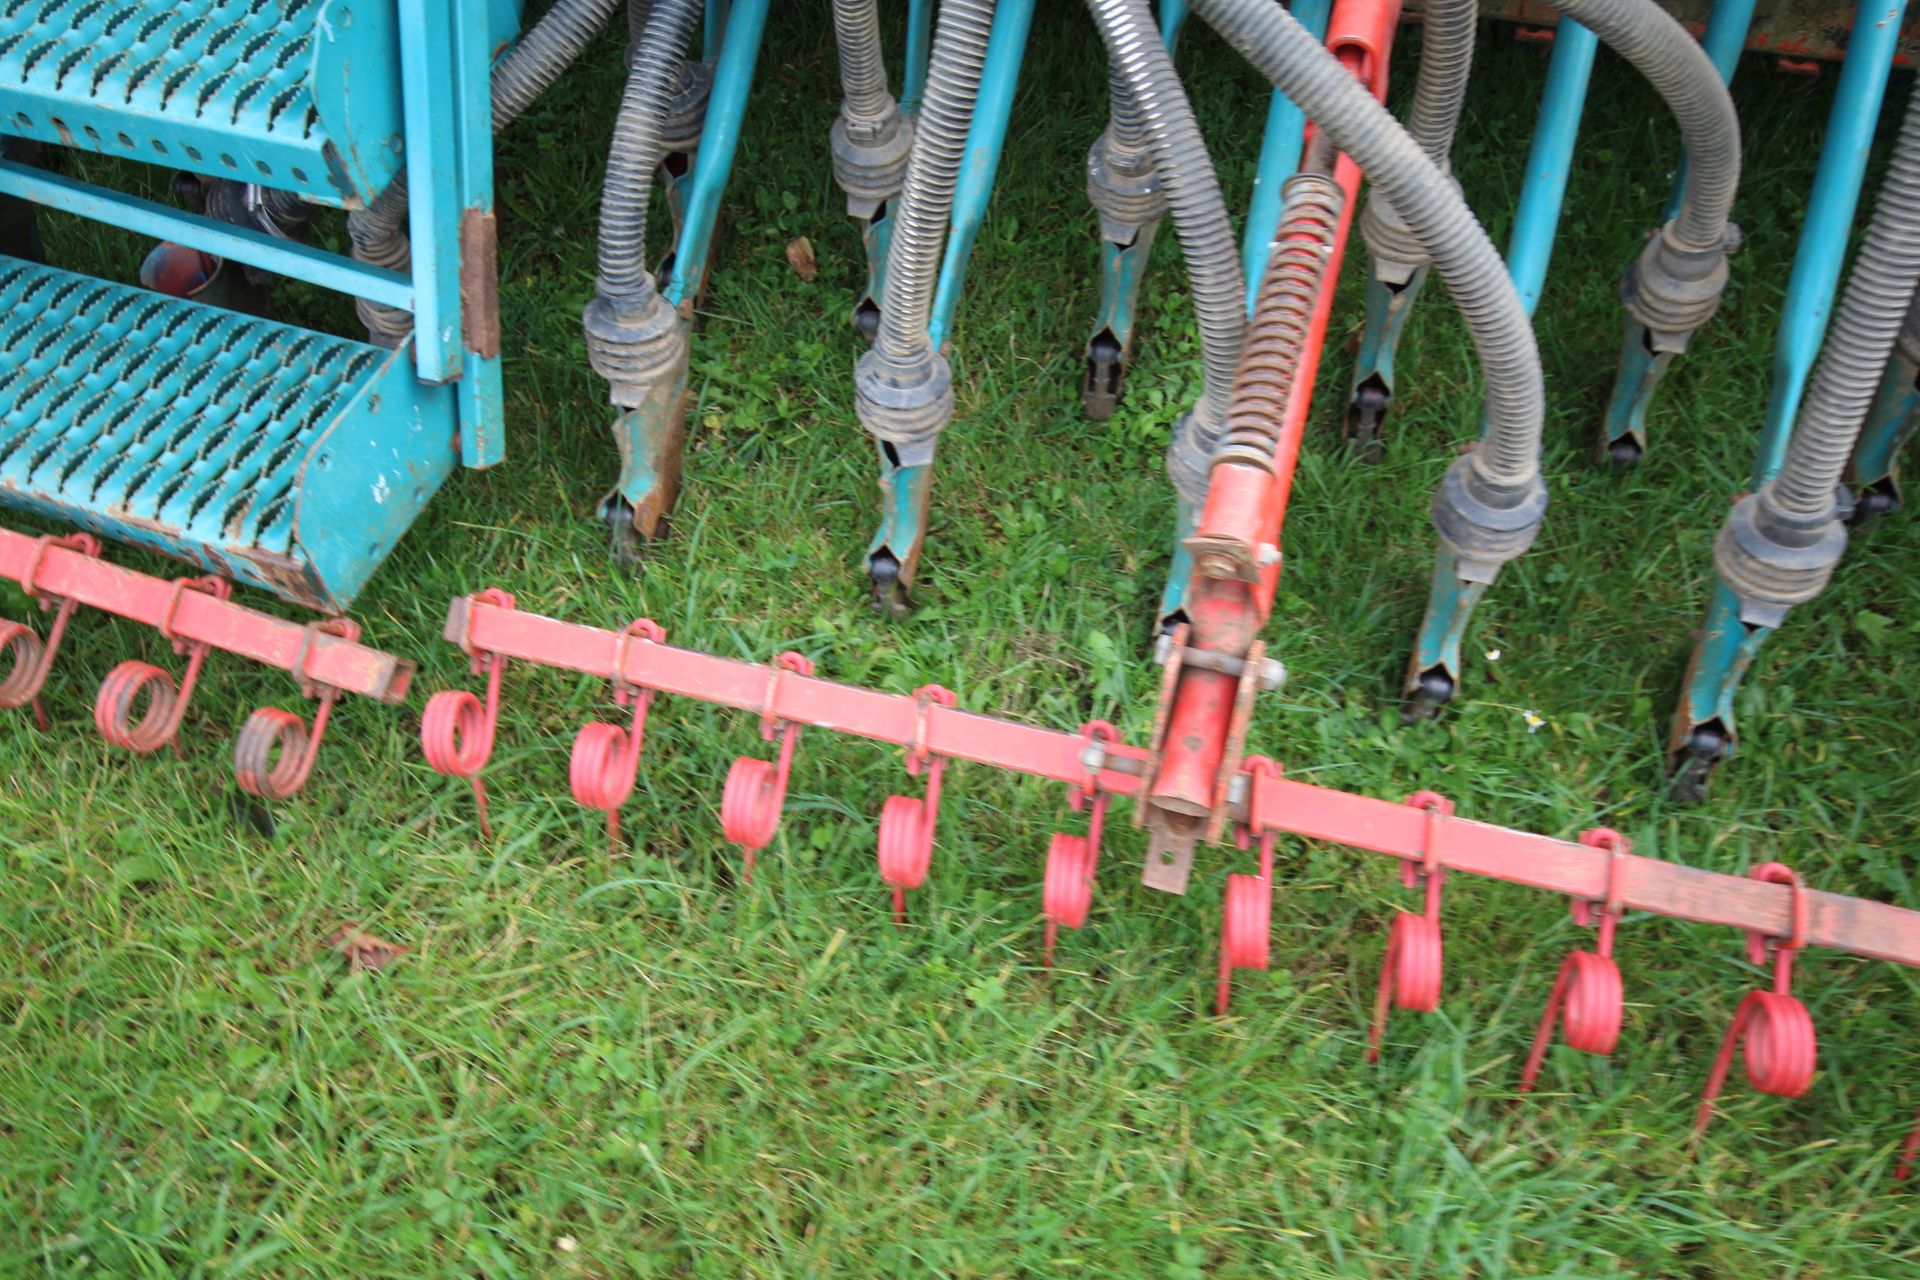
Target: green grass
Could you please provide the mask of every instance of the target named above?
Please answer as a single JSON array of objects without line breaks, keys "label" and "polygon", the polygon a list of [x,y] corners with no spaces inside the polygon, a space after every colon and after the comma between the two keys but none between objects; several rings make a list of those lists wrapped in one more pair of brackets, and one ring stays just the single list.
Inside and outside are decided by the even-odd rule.
[{"label": "green grass", "polygon": [[[1826,1050],[1811,1094],[1794,1103],[1733,1089],[1711,1135],[1695,1145],[1687,1124],[1713,1049],[1741,994],[1760,980],[1729,931],[1633,917],[1619,935],[1630,1009],[1610,1061],[1556,1049],[1534,1099],[1513,1082],[1555,966],[1581,939],[1560,901],[1494,884],[1450,885],[1447,998],[1437,1016],[1395,1015],[1380,1066],[1363,1064],[1363,1022],[1398,884],[1384,859],[1286,841],[1271,973],[1241,979],[1232,1019],[1206,1017],[1224,857],[1207,855],[1185,900],[1136,889],[1139,833],[1119,822],[1092,917],[1050,979],[1037,968],[1039,873],[1049,831],[1078,829],[1058,790],[966,765],[954,770],[933,874],[905,931],[891,929],[872,854],[881,797],[907,785],[897,755],[821,732],[804,737],[784,829],[745,888],[716,816],[728,760],[759,746],[749,717],[670,698],[657,706],[620,859],[566,791],[570,735],[610,705],[594,681],[516,667],[490,772],[498,840],[479,843],[467,793],[420,762],[416,710],[348,704],[311,787],[264,840],[234,820],[228,739],[252,706],[298,702],[286,678],[216,657],[187,725],[188,761],[117,755],[88,726],[93,685],[121,657],[174,661],[153,632],[84,616],[49,690],[56,731],[0,735],[0,1275],[569,1276],[797,1274],[1883,1277],[1920,1274],[1913,1202],[1890,1183],[1891,1152],[1913,1110],[1915,980],[1890,966],[1813,952],[1799,968]],[[587,371],[576,318],[591,289],[594,211],[621,63],[612,35],[500,145],[510,461],[454,480],[358,603],[369,641],[422,660],[422,691],[471,681],[437,631],[449,596],[496,583],[545,613],[609,626],[646,612],[682,644],[758,659],[797,646],[833,677],[900,690],[939,680],[970,706],[1066,728],[1097,714],[1143,736],[1155,686],[1144,635],[1165,567],[1172,498],[1160,465],[1170,417],[1197,389],[1198,353],[1172,234],[1161,236],[1128,407],[1107,425],[1080,420],[1072,374],[1094,300],[1096,247],[1079,168],[1104,111],[1085,21],[1057,6],[1041,23],[954,346],[960,415],[947,437],[917,615],[893,625],[867,611],[859,557],[876,513],[871,446],[850,411],[859,246],[825,164],[836,79],[819,6],[787,7],[769,33],[695,356],[696,430],[675,530],[637,581],[610,572],[591,510],[615,471],[602,386]],[[1744,746],[1701,809],[1669,807],[1658,788],[1665,719],[1710,581],[1710,540],[1750,458],[1798,216],[1833,86],[1741,69],[1749,164],[1737,217],[1748,234],[1725,308],[1664,386],[1647,465],[1619,477],[1586,460],[1620,340],[1615,281],[1663,202],[1675,138],[1658,104],[1618,62],[1602,58],[1539,329],[1551,401],[1548,528],[1480,610],[1461,704],[1436,725],[1399,729],[1393,698],[1429,567],[1428,493],[1477,416],[1477,378],[1461,327],[1434,290],[1414,320],[1385,462],[1369,468],[1336,444],[1348,343],[1359,330],[1358,252],[1350,259],[1288,529],[1288,570],[1268,638],[1293,678],[1260,708],[1253,740],[1297,775],[1390,798],[1434,786],[1472,815],[1563,835],[1604,821],[1655,855],[1730,872],[1777,857],[1824,887],[1913,903],[1920,747],[1920,521],[1899,517],[1860,535],[1832,590],[1771,641],[1742,698]],[[1485,37],[1456,163],[1470,199],[1503,243],[1546,58],[1502,29]],[[1244,208],[1264,109],[1253,77],[1198,29],[1181,53],[1232,207]],[[57,260],[130,279],[136,243],[47,219]],[[324,941],[346,919],[414,949],[390,971],[352,976]],[[353,333],[340,301],[288,288],[287,313]],[[817,246],[820,279],[802,284],[781,253],[800,234]]]}]

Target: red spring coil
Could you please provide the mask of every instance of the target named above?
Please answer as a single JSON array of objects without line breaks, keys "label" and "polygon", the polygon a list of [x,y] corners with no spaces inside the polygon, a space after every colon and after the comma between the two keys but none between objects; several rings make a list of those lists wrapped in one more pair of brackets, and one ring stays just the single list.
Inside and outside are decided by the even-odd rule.
[{"label": "red spring coil", "polygon": [[1598,911],[1598,940],[1595,950],[1571,952],[1561,966],[1524,1067],[1519,1087],[1521,1092],[1532,1092],[1557,1020],[1563,1024],[1567,1044],[1578,1050],[1605,1056],[1617,1045],[1624,1005],[1622,977],[1612,955],[1615,928],[1624,906],[1624,871],[1631,848],[1625,837],[1608,828],[1596,828],[1580,833],[1580,843],[1611,852],[1605,900],[1596,903],[1578,899],[1572,903],[1573,918],[1583,926],[1592,922]]},{"label": "red spring coil", "polygon": [[736,758],[729,770],[722,798],[721,813],[723,834],[727,840],[740,846],[745,853],[748,873],[752,871],[756,853],[770,843],[777,829],[783,807],[788,778],[786,766],[790,757],[794,726],[788,726],[783,732],[781,754],[778,763],[748,756]]},{"label": "red spring coil", "polygon": [[294,795],[305,785],[313,761],[305,722],[300,716],[280,708],[257,708],[243,725],[235,741],[234,768],[238,785],[247,793],[267,800],[281,800]]},{"label": "red spring coil", "polygon": [[[172,740],[179,726],[180,705],[171,674],[156,666],[136,659],[118,663],[100,686],[95,700],[94,717],[96,728],[107,741],[120,748],[143,754],[162,749]],[[146,708],[136,721],[133,713],[143,691],[146,695]]]},{"label": "red spring coil", "polygon": [[4,680],[0,680],[0,707],[16,708],[27,704],[37,696],[40,686],[40,663],[44,648],[38,633],[26,625],[8,620],[0,620],[0,647],[12,657],[11,665]]},{"label": "red spring coil", "polygon": [[1897,1181],[1905,1181],[1910,1175],[1917,1159],[1920,1159],[1920,1112],[1916,1112],[1914,1122],[1902,1144],[1901,1153],[1894,1175]]},{"label": "red spring coil", "polygon": [[1759,880],[1787,885],[1792,889],[1791,932],[1787,940],[1769,939],[1760,933],[1748,933],[1748,958],[1761,963],[1769,947],[1773,948],[1775,967],[1773,990],[1753,990],[1744,997],[1718,1051],[1695,1116],[1695,1129],[1704,1132],[1712,1119],[1714,1102],[1723,1086],[1736,1050],[1744,1050],[1745,1073],[1751,1086],[1758,1091],[1790,1098],[1803,1096],[1817,1068],[1817,1035],[1808,1009],[1790,993],[1793,959],[1806,941],[1808,906],[1804,882],[1792,870],[1776,862],[1754,867],[1748,874]]},{"label": "red spring coil", "polygon": [[1085,925],[1090,908],[1095,872],[1094,850],[1086,836],[1055,832],[1050,839],[1043,884],[1043,915],[1050,927],[1078,929]]},{"label": "red spring coil", "polygon": [[1610,957],[1581,949],[1568,954],[1561,966],[1522,1074],[1520,1092],[1532,1092],[1557,1020],[1562,1024],[1567,1044],[1578,1050],[1603,1056],[1612,1053],[1617,1043],[1623,1016],[1623,982],[1616,962]]},{"label": "red spring coil", "polygon": [[612,813],[622,807],[631,794],[635,781],[633,765],[637,764],[637,739],[619,726],[601,722],[584,725],[576,736],[570,756],[569,778],[573,796],[582,806]]},{"label": "red spring coil", "polygon": [[494,745],[495,718],[487,714],[486,708],[478,696],[468,690],[442,690],[429,697],[422,719],[421,738],[423,753],[429,766],[443,775],[472,779],[486,766]]},{"label": "red spring coil", "polygon": [[894,795],[886,800],[881,814],[878,838],[878,863],[881,878],[898,892],[916,889],[924,883],[930,867],[934,836],[933,825],[934,812],[923,798]]},{"label": "red spring coil", "polygon": [[429,697],[422,719],[420,736],[423,754],[430,767],[443,775],[468,779],[474,795],[483,839],[492,839],[487,792],[479,775],[489,760],[494,747],[505,658],[490,654],[475,654],[474,666],[486,668],[488,681],[485,702],[468,690],[443,690]]},{"label": "red spring coil", "polygon": [[1425,811],[1427,818],[1422,864],[1402,863],[1402,882],[1413,888],[1424,882],[1425,900],[1423,913],[1397,912],[1393,921],[1379,979],[1369,1035],[1368,1061],[1377,1061],[1389,1008],[1395,1007],[1418,1012],[1431,1012],[1438,1006],[1444,969],[1444,954],[1440,915],[1441,893],[1445,873],[1440,844],[1443,822],[1454,812],[1451,802],[1435,793],[1426,790],[1410,796],[1404,803]]},{"label": "red spring coil", "polygon": [[[1215,1008],[1216,1016],[1225,1016],[1230,1008],[1232,972],[1237,969],[1266,970],[1269,966],[1272,898],[1271,875],[1232,874],[1228,877],[1224,896]],[[1271,862],[1269,856],[1263,856],[1263,863]],[[1265,837],[1270,846],[1271,834]]]}]

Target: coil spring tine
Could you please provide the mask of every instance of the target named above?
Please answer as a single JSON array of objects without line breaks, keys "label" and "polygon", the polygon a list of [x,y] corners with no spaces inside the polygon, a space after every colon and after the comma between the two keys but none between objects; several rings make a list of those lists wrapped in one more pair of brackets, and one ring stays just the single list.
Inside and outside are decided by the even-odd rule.
[{"label": "coil spring tine", "polygon": [[[177,758],[185,758],[177,736],[211,646],[204,642],[183,640],[174,632],[173,623],[186,592],[203,592],[225,601],[230,595],[230,584],[215,576],[175,579],[169,601],[157,629],[187,661],[178,689],[166,670],[140,660],[126,660],[116,665],[101,685],[95,698],[94,717],[97,730],[113,745],[144,755],[171,746]],[[133,714],[143,692],[146,696],[146,708],[136,721]]]},{"label": "coil spring tine", "polygon": [[1758,1091],[1791,1098],[1803,1096],[1817,1067],[1817,1035],[1808,1009],[1790,990],[1794,955],[1806,944],[1807,892],[1799,875],[1781,863],[1771,862],[1754,867],[1748,874],[1755,879],[1789,886],[1793,892],[1791,934],[1784,940],[1749,931],[1746,939],[1748,959],[1762,965],[1771,950],[1775,964],[1772,989],[1750,991],[1741,1002],[1719,1048],[1695,1115],[1695,1132],[1703,1134],[1712,1120],[1714,1103],[1728,1076],[1735,1050],[1743,1050],[1745,1070],[1750,1085]]},{"label": "coil spring tine", "polygon": [[[1611,949],[1625,893],[1624,870],[1631,847],[1626,838],[1607,828],[1594,828],[1580,834],[1579,843],[1611,852],[1606,896],[1598,910],[1596,949],[1572,951],[1562,963],[1524,1066],[1518,1091],[1532,1092],[1557,1020],[1562,1025],[1567,1045],[1581,1051],[1603,1056],[1610,1054],[1617,1044],[1624,1007],[1622,979]],[[1594,904],[1578,899],[1571,904],[1575,920],[1584,927],[1594,919]]]},{"label": "coil spring tine", "polygon": [[644,740],[646,720],[656,691],[650,688],[634,688],[625,682],[627,649],[635,638],[651,643],[664,643],[665,631],[650,619],[641,618],[630,624],[617,638],[613,668],[614,701],[619,705],[633,704],[633,713],[629,729],[596,720],[579,729],[570,754],[569,771],[570,786],[576,801],[585,807],[604,811],[610,858],[616,855],[620,836],[620,810],[633,790]]},{"label": "coil spring tine", "polygon": [[1431,1012],[1438,1006],[1443,976],[1444,952],[1440,916],[1441,892],[1445,873],[1440,848],[1440,834],[1444,819],[1453,813],[1452,801],[1424,790],[1407,798],[1406,804],[1426,811],[1428,818],[1422,862],[1417,868],[1412,862],[1402,862],[1402,882],[1409,888],[1425,884],[1425,903],[1423,913],[1397,912],[1391,927],[1376,993],[1369,1033],[1368,1062],[1377,1062],[1390,1006],[1418,1012]]},{"label": "coil spring tine", "polygon": [[58,546],[97,558],[101,544],[88,533],[62,536],[43,536],[35,540],[34,550],[19,581],[22,590],[45,611],[52,610],[55,615],[44,640],[26,624],[0,620],[0,648],[11,655],[12,663],[4,680],[0,680],[0,709],[31,705],[37,726],[42,733],[50,729],[50,721],[41,695],[77,604],[75,600],[47,595],[38,588],[35,579],[48,548]]},{"label": "coil spring tine", "polygon": [[[1223,1017],[1230,1011],[1232,973],[1237,969],[1265,970],[1269,968],[1275,834],[1270,830],[1260,830],[1255,837],[1249,825],[1236,830],[1236,839],[1242,850],[1256,837],[1259,843],[1258,875],[1229,874],[1224,891],[1215,998],[1215,1015]],[[1278,765],[1267,756],[1247,756],[1242,765],[1253,775],[1278,776]]]},{"label": "coil spring tine", "polygon": [[1043,880],[1043,967],[1052,968],[1059,928],[1080,929],[1085,923],[1090,906],[1109,796],[1099,786],[1099,772],[1105,757],[1106,743],[1120,740],[1117,729],[1107,721],[1093,720],[1082,725],[1080,733],[1086,747],[1081,754],[1087,777],[1069,790],[1068,805],[1072,811],[1090,810],[1086,835],[1054,833],[1050,839]]},{"label": "coil spring tine", "polygon": [[913,691],[919,707],[914,737],[906,753],[909,776],[917,775],[924,766],[927,777],[925,798],[891,795],[884,803],[879,823],[877,859],[881,878],[891,887],[893,920],[897,927],[906,924],[905,894],[923,884],[931,863],[946,757],[931,753],[927,746],[927,724],[931,705],[955,706],[955,695],[938,685],[927,685]]},{"label": "coil spring tine", "polygon": [[722,791],[721,818],[724,838],[740,847],[744,858],[743,880],[751,882],[755,869],[758,851],[770,844],[778,829],[800,725],[780,720],[777,714],[778,688],[783,675],[789,672],[808,677],[813,671],[811,660],[793,650],[778,655],[770,672],[762,709],[762,738],[780,742],[775,762],[749,756],[737,757],[730,768]]}]

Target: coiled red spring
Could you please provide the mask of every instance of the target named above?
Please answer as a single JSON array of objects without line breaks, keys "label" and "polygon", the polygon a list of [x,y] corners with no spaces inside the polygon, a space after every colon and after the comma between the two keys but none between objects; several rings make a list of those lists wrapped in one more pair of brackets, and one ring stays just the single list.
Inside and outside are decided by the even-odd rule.
[{"label": "coiled red spring", "polygon": [[1095,720],[1082,725],[1084,781],[1069,790],[1068,807],[1076,812],[1090,807],[1088,827],[1084,835],[1056,832],[1050,838],[1043,880],[1043,966],[1052,967],[1059,928],[1079,929],[1084,926],[1089,913],[1109,796],[1099,789],[1098,781],[1107,743],[1119,740],[1119,733],[1110,722]]},{"label": "coiled red spring", "polygon": [[929,752],[927,745],[928,712],[932,705],[955,706],[955,695],[940,686],[927,685],[913,691],[920,707],[915,732],[907,753],[908,775],[917,776],[924,767],[927,777],[925,798],[891,795],[883,805],[878,832],[877,862],[882,880],[891,887],[894,923],[905,924],[905,892],[922,886],[930,868],[946,758]]},{"label": "coiled red spring", "polygon": [[[1230,1006],[1232,972],[1238,969],[1265,970],[1269,968],[1275,834],[1269,830],[1260,833],[1258,874],[1231,873],[1227,878],[1223,902],[1220,951],[1216,988],[1215,1015],[1225,1016]],[[1279,775],[1279,767],[1269,757],[1249,755],[1242,764],[1253,777]],[[1244,827],[1237,832],[1237,841],[1244,850],[1249,838]]]},{"label": "coiled red spring", "polygon": [[247,793],[269,801],[289,798],[304,787],[310,776],[333,709],[341,693],[339,689],[310,680],[306,666],[316,637],[326,634],[357,642],[361,633],[358,625],[347,619],[330,619],[308,624],[290,671],[305,695],[319,699],[311,733],[299,715],[274,706],[255,710],[243,725],[235,741],[234,768],[238,785]]},{"label": "coiled red spring", "polygon": [[37,588],[35,580],[48,548],[56,545],[89,556],[99,556],[100,542],[89,534],[39,537],[19,582],[22,590],[44,610],[51,609],[56,613],[45,641],[28,626],[8,620],[0,620],[0,648],[12,659],[5,678],[0,680],[0,708],[10,709],[31,704],[38,727],[44,732],[50,725],[41,694],[77,603],[73,600],[46,596]]},{"label": "coiled red spring", "polygon": [[1409,888],[1425,886],[1425,899],[1423,913],[1398,912],[1393,922],[1377,988],[1369,1039],[1368,1061],[1377,1062],[1389,1007],[1429,1013],[1437,1007],[1442,986],[1444,955],[1440,917],[1441,891],[1445,876],[1441,852],[1441,833],[1444,820],[1454,812],[1452,802],[1428,790],[1410,795],[1405,803],[1426,811],[1427,824],[1421,865],[1402,863],[1402,881]]},{"label": "coiled red spring", "polygon": [[[220,578],[208,576],[176,580],[157,630],[171,642],[176,652],[187,655],[187,664],[177,691],[167,671],[138,659],[118,663],[102,683],[95,698],[94,719],[97,730],[111,744],[143,755],[170,745],[180,754],[176,737],[211,646],[203,642],[182,640],[172,626],[181,602],[188,591],[207,593],[225,601],[230,596],[230,584]],[[144,695],[144,709],[135,716]]]},{"label": "coiled red spring", "polygon": [[1280,222],[1260,285],[1231,390],[1226,427],[1211,459],[1214,466],[1236,463],[1271,469],[1277,449],[1285,407],[1296,379],[1316,300],[1327,285],[1326,274],[1337,238],[1346,196],[1330,175],[1304,171],[1286,181]]},{"label": "coiled red spring", "polygon": [[[1624,900],[1623,868],[1631,851],[1629,841],[1610,829],[1594,828],[1579,835],[1580,843],[1612,853],[1606,896],[1599,906],[1597,943],[1593,951],[1575,950],[1563,961],[1523,1070],[1519,1090],[1527,1093],[1533,1089],[1557,1020],[1561,1023],[1567,1044],[1578,1050],[1603,1056],[1611,1053],[1617,1044],[1624,1008],[1623,985],[1619,969],[1612,956],[1615,928]],[[1593,917],[1593,905],[1583,900],[1571,904],[1576,921],[1585,927]]]},{"label": "coiled red spring", "polygon": [[[424,757],[431,768],[443,775],[468,779],[474,795],[483,838],[492,839],[486,788],[479,775],[489,761],[494,746],[500,703],[502,675],[507,661],[504,656],[467,647],[472,675],[487,674],[485,704],[469,690],[446,690],[435,693],[428,700],[421,723],[421,743]],[[517,606],[512,594],[491,587],[474,595],[472,601],[510,610]]]},{"label": "coiled red spring", "polygon": [[759,850],[768,845],[776,832],[783,807],[799,725],[780,720],[776,713],[779,683],[785,672],[807,676],[813,673],[813,662],[797,652],[787,651],[776,657],[763,702],[761,732],[765,740],[780,740],[775,762],[748,756],[736,758],[729,770],[722,797],[721,818],[724,838],[742,848],[744,859],[743,879],[752,879]]},{"label": "coiled red spring", "polygon": [[1750,1084],[1758,1091],[1793,1098],[1804,1095],[1817,1068],[1817,1035],[1808,1009],[1790,991],[1794,956],[1805,944],[1807,929],[1807,893],[1801,877],[1781,863],[1765,863],[1749,871],[1754,879],[1788,885],[1793,890],[1791,931],[1787,940],[1773,939],[1754,931],[1746,937],[1749,962],[1763,965],[1771,950],[1775,966],[1772,990],[1750,991],[1739,1005],[1714,1062],[1695,1117],[1695,1130],[1704,1132],[1713,1117],[1713,1104],[1729,1073],[1735,1051],[1743,1049],[1745,1071]]},{"label": "coiled red spring", "polygon": [[570,787],[578,804],[605,812],[610,853],[616,847],[619,836],[619,812],[634,788],[639,758],[644,744],[646,719],[656,691],[650,688],[635,689],[624,682],[627,649],[635,638],[650,643],[664,643],[665,631],[651,619],[641,618],[630,624],[617,640],[613,669],[615,703],[634,706],[630,728],[597,721],[584,725],[577,734],[570,754],[569,771]]}]

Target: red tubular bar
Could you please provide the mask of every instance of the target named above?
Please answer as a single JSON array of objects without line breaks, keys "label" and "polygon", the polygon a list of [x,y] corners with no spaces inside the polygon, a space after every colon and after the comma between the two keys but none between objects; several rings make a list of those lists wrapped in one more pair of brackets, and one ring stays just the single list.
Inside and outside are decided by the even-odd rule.
[{"label": "red tubular bar", "polygon": [[[1235,777],[1233,812],[1254,834],[1290,834],[1388,855],[1416,865],[1430,860],[1438,870],[1506,881],[1569,897],[1738,929],[1840,951],[1920,968],[1920,911],[1807,889],[1800,903],[1805,923],[1797,930],[1794,887],[1720,873],[1456,817],[1445,819],[1445,841],[1436,858],[1429,858],[1429,813],[1399,802],[1351,794],[1255,769],[1249,760]],[[920,744],[928,754],[989,765],[1118,796],[1140,795],[1146,751],[1112,740],[1091,748],[1084,734],[1051,730],[790,672],[779,681],[770,713],[779,719],[905,747],[915,745],[916,726],[924,726]],[[446,638],[475,652],[553,666],[760,714],[764,708],[771,667],[658,644],[629,646],[622,671],[614,672],[619,633],[462,598],[452,604]]]},{"label": "red tubular bar", "polygon": [[172,582],[120,567],[70,547],[0,528],[0,576],[22,583],[30,574],[34,593],[68,600],[154,627],[168,626],[171,638],[184,645],[205,645],[296,674],[305,683],[394,703],[404,702],[415,669],[412,663],[307,625],[278,618],[199,590],[177,593]]}]

